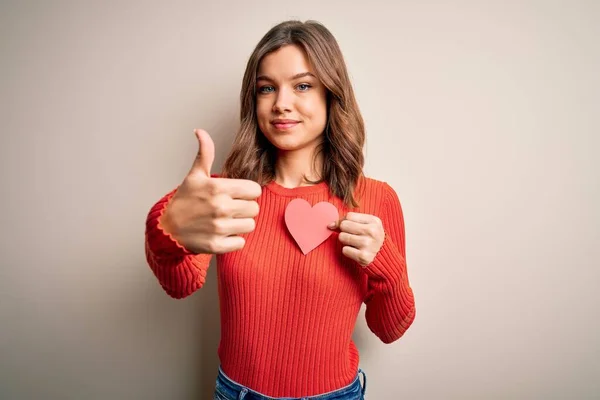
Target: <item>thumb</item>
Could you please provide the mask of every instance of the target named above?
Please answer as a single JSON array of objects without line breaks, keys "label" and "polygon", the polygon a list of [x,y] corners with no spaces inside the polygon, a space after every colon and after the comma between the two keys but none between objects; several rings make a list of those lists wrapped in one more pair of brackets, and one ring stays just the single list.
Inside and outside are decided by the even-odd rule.
[{"label": "thumb", "polygon": [[344,219],[344,217],[341,218],[341,219],[333,221],[327,226],[330,230],[334,230],[334,231],[339,229],[341,223]]},{"label": "thumb", "polygon": [[202,175],[210,177],[212,165],[214,161],[215,151],[214,142],[208,133],[202,129],[195,129],[194,132],[198,140],[199,145],[199,149],[189,174]]}]

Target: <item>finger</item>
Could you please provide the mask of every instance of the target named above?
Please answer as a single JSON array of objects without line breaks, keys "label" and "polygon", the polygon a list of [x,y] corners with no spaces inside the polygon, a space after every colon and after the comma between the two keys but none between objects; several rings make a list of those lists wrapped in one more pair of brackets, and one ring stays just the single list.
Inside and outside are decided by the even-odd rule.
[{"label": "finger", "polygon": [[262,187],[258,183],[251,180],[243,179],[214,178],[213,178],[217,181],[216,183],[220,191],[218,192],[228,194],[232,199],[250,200],[254,200],[262,194]]},{"label": "finger", "polygon": [[334,221],[331,222],[328,226],[328,228],[332,230],[336,230],[340,229],[341,223],[344,221],[345,217],[342,217],[341,219]]},{"label": "finger", "polygon": [[259,204],[255,201],[243,200],[233,199],[231,201],[230,216],[233,218],[253,218],[257,216],[259,212]]},{"label": "finger", "polygon": [[259,214],[259,206],[257,202],[252,200],[246,200],[232,199],[228,194],[221,193],[213,196],[209,203],[212,208],[208,216],[216,219],[221,218],[253,218]]},{"label": "finger", "polygon": [[342,232],[346,232],[351,234],[360,235],[369,235],[369,224],[361,223],[346,219],[341,222],[339,227]]},{"label": "finger", "polygon": [[356,235],[347,233],[348,232],[341,232],[338,236],[339,239],[342,244],[351,246],[356,248],[360,248],[364,247],[364,241],[363,236]]},{"label": "finger", "polygon": [[191,169],[190,170],[189,175],[201,175],[206,177],[210,177],[210,173],[215,155],[215,149],[213,140],[205,130],[199,129],[195,129],[194,132],[197,138],[199,147],[197,154]]},{"label": "finger", "polygon": [[361,251],[353,247],[348,246],[344,246],[342,249],[342,254],[351,259],[357,262],[361,265],[363,266],[367,265],[367,260],[365,260],[363,256]]},{"label": "finger", "polygon": [[366,224],[378,221],[380,219],[379,218],[373,215],[353,212],[348,212],[345,218],[345,219],[356,222]]},{"label": "finger", "polygon": [[240,236],[225,236],[227,237],[220,238],[215,244],[212,250],[213,253],[218,254],[227,253],[232,251],[239,250],[243,248],[245,244],[245,239]]},{"label": "finger", "polygon": [[226,236],[235,235],[252,232],[255,228],[256,224],[255,220],[252,218],[223,218],[214,221],[214,225],[215,233]]}]

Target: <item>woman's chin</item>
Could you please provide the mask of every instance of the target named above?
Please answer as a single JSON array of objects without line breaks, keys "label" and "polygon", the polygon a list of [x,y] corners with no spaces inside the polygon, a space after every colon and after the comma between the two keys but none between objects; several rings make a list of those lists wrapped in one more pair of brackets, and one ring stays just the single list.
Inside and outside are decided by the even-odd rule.
[{"label": "woman's chin", "polygon": [[298,140],[292,137],[291,135],[280,134],[276,135],[270,137],[269,139],[273,146],[275,146],[278,150],[287,151],[297,150],[298,148],[302,147]]},{"label": "woman's chin", "polygon": [[280,151],[286,151],[284,152],[294,151],[299,149],[302,147],[295,144],[287,143],[273,143],[274,146]]},{"label": "woman's chin", "polygon": [[311,140],[298,132],[293,133],[291,132],[287,133],[277,132],[269,132],[267,138],[274,147],[281,151],[293,151],[303,149],[307,147],[314,147],[318,141],[318,137]]}]

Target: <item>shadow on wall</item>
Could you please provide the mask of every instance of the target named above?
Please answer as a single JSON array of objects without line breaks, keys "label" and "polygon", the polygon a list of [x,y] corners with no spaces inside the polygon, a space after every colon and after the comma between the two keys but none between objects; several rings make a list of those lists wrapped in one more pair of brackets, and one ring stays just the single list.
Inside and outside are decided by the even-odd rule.
[{"label": "shadow on wall", "polygon": [[148,293],[145,308],[151,313],[147,323],[146,342],[137,334],[141,343],[136,345],[143,354],[136,367],[141,369],[140,381],[134,383],[138,385],[133,394],[136,397],[152,394],[159,396],[173,396],[169,398],[210,399],[213,395],[219,364],[217,351],[220,338],[220,323],[216,257],[212,257],[204,286],[191,295],[183,299],[171,299],[154,279],[147,287]]},{"label": "shadow on wall", "polygon": [[198,291],[202,292],[197,305],[197,311],[192,314],[195,318],[198,318],[198,344],[193,371],[197,374],[197,378],[193,380],[192,388],[193,398],[198,399],[209,399],[213,397],[214,388],[218,372],[219,362],[217,351],[220,338],[220,321],[217,276],[217,272],[216,256],[213,256],[207,275],[205,286]]}]

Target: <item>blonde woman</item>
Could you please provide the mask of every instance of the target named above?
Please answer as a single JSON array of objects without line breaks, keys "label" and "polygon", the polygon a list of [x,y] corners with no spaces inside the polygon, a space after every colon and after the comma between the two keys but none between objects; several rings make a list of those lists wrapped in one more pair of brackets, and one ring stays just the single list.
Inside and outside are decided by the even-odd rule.
[{"label": "blonde woman", "polygon": [[146,258],[164,291],[174,298],[185,298],[203,286],[211,257],[216,254],[221,323],[221,338],[218,350],[220,363],[214,399],[298,399],[345,400],[364,399],[367,377],[359,367],[359,353],[351,337],[361,305],[366,304],[366,321],[371,331],[387,344],[401,337],[415,319],[415,304],[406,269],[404,219],[397,194],[387,183],[363,176],[364,125],[340,48],[331,32],[317,21],[287,21],[274,26],[258,43],[248,62],[241,88],[241,124],[220,174],[211,174],[215,146],[207,132],[195,129],[199,145],[198,156],[183,182],[157,202],[148,213],[146,232]]}]

